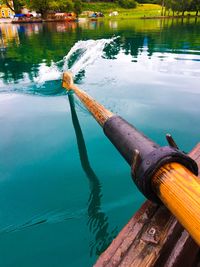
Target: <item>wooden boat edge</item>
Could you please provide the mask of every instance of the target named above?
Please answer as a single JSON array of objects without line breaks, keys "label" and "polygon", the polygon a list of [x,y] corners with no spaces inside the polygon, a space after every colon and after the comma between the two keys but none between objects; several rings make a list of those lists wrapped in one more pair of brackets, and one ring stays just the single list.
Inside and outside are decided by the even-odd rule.
[{"label": "wooden boat edge", "polygon": [[[194,264],[199,261],[199,247],[192,239],[175,218],[164,206],[159,206],[149,201],[146,201],[125,226],[107,249],[99,258],[94,266],[96,267],[111,266],[113,267],[118,266],[145,266],[143,267],[152,266],[179,266],[184,267],[195,266]],[[190,157],[194,159],[200,168],[200,144],[199,142],[190,153]]]}]

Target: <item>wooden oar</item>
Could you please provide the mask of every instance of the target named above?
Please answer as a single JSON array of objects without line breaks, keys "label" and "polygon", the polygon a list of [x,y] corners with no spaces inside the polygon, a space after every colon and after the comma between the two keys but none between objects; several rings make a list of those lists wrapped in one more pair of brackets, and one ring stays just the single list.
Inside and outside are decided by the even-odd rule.
[{"label": "wooden oar", "polygon": [[198,171],[196,163],[186,155],[180,151],[175,147],[160,147],[141,133],[131,125],[102,106],[86,93],[74,85],[72,75],[69,73],[63,73],[63,87],[69,90],[73,90],[75,93],[103,128],[106,135],[111,141],[131,166],[133,179],[141,192],[151,200],[158,201],[158,197],[164,205],[171,211],[190,234],[199,246],[200,244],[200,182],[197,176]]},{"label": "wooden oar", "polygon": [[68,90],[73,90],[79,98],[87,108],[101,126],[103,126],[107,119],[113,116],[114,114],[108,110],[98,103],[86,93],[77,87],[73,82],[72,74],[68,72],[65,72],[63,75],[63,81],[62,86]]}]

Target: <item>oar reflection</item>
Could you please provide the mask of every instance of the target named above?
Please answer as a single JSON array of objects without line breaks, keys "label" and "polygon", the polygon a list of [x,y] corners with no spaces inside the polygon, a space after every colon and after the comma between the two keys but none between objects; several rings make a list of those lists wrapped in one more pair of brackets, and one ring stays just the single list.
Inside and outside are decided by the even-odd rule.
[{"label": "oar reflection", "polygon": [[81,128],[78,119],[75,108],[74,100],[73,96],[71,92],[69,92],[68,96],[71,109],[72,120],[75,131],[77,142],[80,157],[81,165],[88,179],[89,183],[90,191],[90,195],[88,201],[88,224],[90,232],[95,235],[95,240],[90,242],[90,253],[91,257],[95,252],[95,255],[99,255],[105,250],[112,240],[116,235],[116,227],[113,231],[109,232],[109,227],[108,218],[105,213],[101,211],[101,200],[102,196],[101,191],[101,185],[98,178],[91,167],[88,158],[86,146]]}]

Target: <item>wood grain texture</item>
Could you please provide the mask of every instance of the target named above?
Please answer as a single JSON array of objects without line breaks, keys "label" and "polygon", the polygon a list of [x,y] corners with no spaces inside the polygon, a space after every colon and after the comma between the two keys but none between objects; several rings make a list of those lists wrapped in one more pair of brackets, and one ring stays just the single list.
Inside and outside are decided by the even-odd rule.
[{"label": "wood grain texture", "polygon": [[200,244],[200,182],[199,178],[194,175],[187,169],[183,166],[177,163],[171,163],[167,164],[158,170],[158,171],[154,176],[152,180],[152,186],[156,193],[168,209],[175,215],[178,220],[190,234],[199,246]]},{"label": "wood grain texture", "polygon": [[95,100],[85,92],[83,91],[79,88],[73,83],[73,78],[71,73],[69,72],[65,72],[64,74],[63,72],[63,77],[62,86],[68,91],[72,90],[73,91],[74,91],[77,96],[86,107],[88,110],[93,116],[99,124],[103,127],[104,123],[111,117],[114,115],[114,114],[101,105]]},{"label": "wood grain texture", "polygon": [[77,86],[73,85],[72,89],[81,101],[86,107],[96,120],[102,127],[107,120],[114,115],[114,114],[101,105],[95,100],[91,97],[85,92],[78,88]]},{"label": "wood grain texture", "polygon": [[[165,206],[159,206],[148,201],[146,201],[138,211],[133,216],[107,249],[99,258],[94,267],[117,267],[121,266],[148,267],[197,267],[194,263],[199,261],[198,257],[199,247],[192,239],[186,230],[181,225]],[[200,143],[191,151],[190,155],[197,163],[200,169]]]}]

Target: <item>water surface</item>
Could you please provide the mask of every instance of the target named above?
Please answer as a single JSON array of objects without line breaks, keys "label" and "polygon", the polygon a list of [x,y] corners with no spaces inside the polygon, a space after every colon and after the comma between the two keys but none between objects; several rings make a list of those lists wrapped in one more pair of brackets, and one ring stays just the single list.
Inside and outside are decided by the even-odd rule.
[{"label": "water surface", "polygon": [[142,203],[144,199],[132,183],[130,176],[130,168],[105,137],[98,125],[74,95],[68,95],[61,87],[62,72],[69,69],[75,74],[77,84],[112,111],[122,116],[161,145],[166,145],[165,134],[170,132],[183,151],[190,151],[199,140],[200,126],[199,122],[200,104],[199,78],[200,74],[200,42],[199,35],[200,21],[162,20],[121,21],[95,22],[80,24],[69,24],[57,23],[21,25],[0,24],[0,201],[0,262],[2,266],[18,266],[22,267],[33,266],[91,266]]}]

